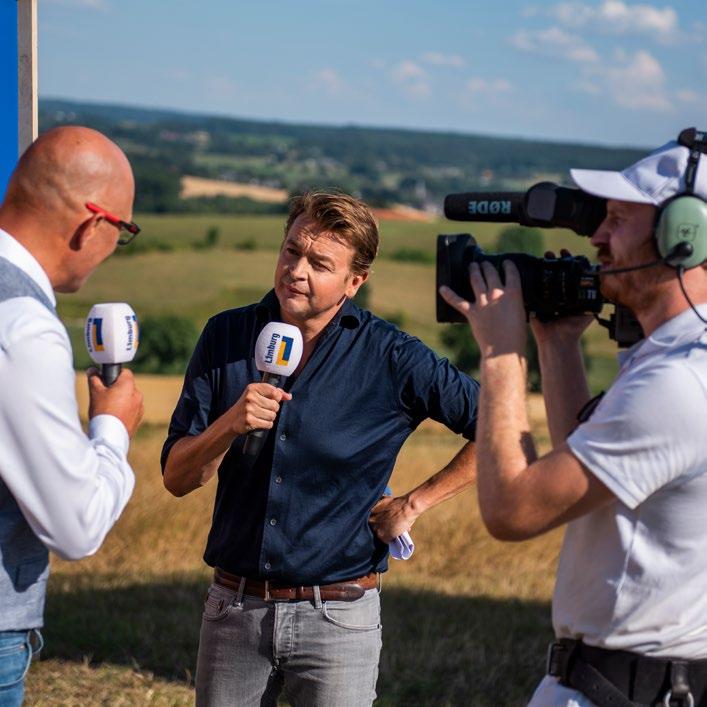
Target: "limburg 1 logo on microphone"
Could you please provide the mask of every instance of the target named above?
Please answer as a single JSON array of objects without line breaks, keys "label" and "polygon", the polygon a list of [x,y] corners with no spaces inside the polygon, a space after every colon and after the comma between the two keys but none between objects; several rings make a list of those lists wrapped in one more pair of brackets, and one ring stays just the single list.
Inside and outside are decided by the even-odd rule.
[{"label": "limburg 1 logo on microphone", "polygon": [[[273,332],[269,343],[266,349],[265,362],[272,365],[274,359],[277,365],[284,366],[288,365],[291,355],[294,341],[292,337],[281,335],[277,332]],[[280,343],[278,348],[278,339]]]},{"label": "limburg 1 logo on microphone", "polygon": [[89,317],[87,327],[86,326],[87,340],[86,344],[89,352],[94,351],[104,351],[104,347],[102,333],[103,318],[93,318]]}]

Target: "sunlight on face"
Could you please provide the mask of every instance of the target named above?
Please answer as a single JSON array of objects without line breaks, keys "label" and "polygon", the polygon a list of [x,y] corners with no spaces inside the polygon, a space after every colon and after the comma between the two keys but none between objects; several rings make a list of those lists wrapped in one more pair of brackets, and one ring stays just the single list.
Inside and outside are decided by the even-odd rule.
[{"label": "sunlight on face", "polygon": [[331,318],[346,298],[353,296],[368,275],[354,275],[351,271],[354,249],[338,240],[335,235],[327,231],[305,214],[301,214],[293,223],[282,245],[275,272],[275,291],[279,301],[283,319],[294,321]]}]

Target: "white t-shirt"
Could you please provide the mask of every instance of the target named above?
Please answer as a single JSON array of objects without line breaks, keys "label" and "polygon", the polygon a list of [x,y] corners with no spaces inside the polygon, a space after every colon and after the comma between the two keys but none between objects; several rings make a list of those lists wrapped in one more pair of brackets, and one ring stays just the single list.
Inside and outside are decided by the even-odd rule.
[{"label": "white t-shirt", "polygon": [[[577,428],[567,440],[572,452],[618,497],[616,501],[568,524],[561,554],[553,603],[553,623],[557,637],[580,638],[589,645],[630,651],[657,657],[707,659],[707,327],[689,309],[660,326],[651,336],[623,354],[619,375],[589,420]],[[700,314],[707,319],[707,305],[701,305]]]}]

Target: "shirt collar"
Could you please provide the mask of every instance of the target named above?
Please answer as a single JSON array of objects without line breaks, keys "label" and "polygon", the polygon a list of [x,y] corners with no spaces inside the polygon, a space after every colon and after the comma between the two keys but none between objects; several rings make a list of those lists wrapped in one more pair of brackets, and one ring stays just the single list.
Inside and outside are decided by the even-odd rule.
[{"label": "shirt collar", "polygon": [[48,276],[31,252],[26,248],[9,233],[0,228],[0,255],[19,268],[37,284],[48,298],[52,306],[56,307],[56,298]]},{"label": "shirt collar", "polygon": [[[672,347],[684,340],[696,340],[707,331],[707,326],[699,320],[692,309],[688,308],[676,316],[668,320],[655,329],[649,337],[635,344],[627,350],[619,353],[619,359],[622,366],[631,360],[645,357]],[[696,307],[702,318],[707,318],[707,304],[701,304]]]},{"label": "shirt collar", "polygon": [[[361,311],[348,297],[332,319],[322,331],[325,335],[338,326],[350,329],[356,328],[360,324]],[[265,323],[271,321],[278,321],[280,318],[280,306],[274,289],[268,292],[256,306],[256,315],[261,322]]]}]

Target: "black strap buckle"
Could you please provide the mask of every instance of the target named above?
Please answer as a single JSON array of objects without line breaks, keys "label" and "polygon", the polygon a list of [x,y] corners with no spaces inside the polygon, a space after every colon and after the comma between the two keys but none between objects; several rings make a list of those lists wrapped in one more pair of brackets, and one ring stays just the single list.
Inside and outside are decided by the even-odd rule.
[{"label": "black strap buckle", "polygon": [[548,675],[559,678],[560,683],[564,685],[569,685],[569,675],[572,657],[578,643],[575,639],[561,638],[549,645],[547,656],[546,671]]}]

